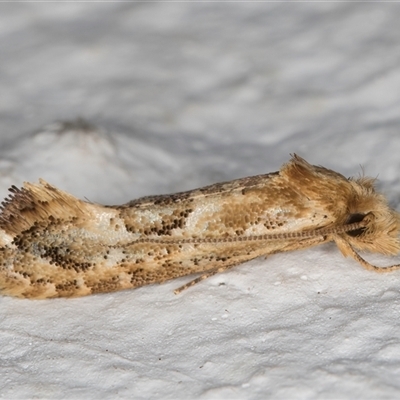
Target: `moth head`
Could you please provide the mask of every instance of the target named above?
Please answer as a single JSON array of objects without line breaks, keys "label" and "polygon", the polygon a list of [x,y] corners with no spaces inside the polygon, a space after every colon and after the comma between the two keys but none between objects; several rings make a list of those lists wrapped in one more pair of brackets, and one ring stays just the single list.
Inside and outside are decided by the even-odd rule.
[{"label": "moth head", "polygon": [[394,255],[400,252],[400,247],[399,235],[400,229],[400,214],[389,207],[386,198],[375,190],[373,179],[363,177],[363,178],[349,180],[353,190],[348,203],[348,215],[345,224],[347,224],[364,221],[366,227],[347,232],[345,235],[346,239],[351,245],[360,250],[366,250],[372,252],[377,252],[390,255]]}]

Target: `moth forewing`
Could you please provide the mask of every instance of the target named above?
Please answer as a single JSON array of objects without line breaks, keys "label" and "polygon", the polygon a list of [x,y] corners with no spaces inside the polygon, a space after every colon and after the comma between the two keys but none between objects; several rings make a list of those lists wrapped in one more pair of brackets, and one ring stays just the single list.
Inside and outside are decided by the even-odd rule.
[{"label": "moth forewing", "polygon": [[38,184],[26,183],[22,189],[12,186],[10,197],[3,202],[0,217],[0,289],[2,294],[31,298],[69,297],[127,289],[164,281],[191,274],[202,275],[176,291],[178,292],[207,277],[254,258],[270,254],[310,247],[328,241],[335,241],[343,254],[354,258],[366,268],[382,271],[397,270],[398,266],[383,269],[371,266],[354,249],[390,254],[399,253],[399,214],[389,208],[385,197],[376,192],[371,179],[350,180],[331,170],[309,164],[295,154],[292,159],[278,172],[235,180],[177,194],[145,197],[120,206],[104,206],[80,200],[42,181]]}]

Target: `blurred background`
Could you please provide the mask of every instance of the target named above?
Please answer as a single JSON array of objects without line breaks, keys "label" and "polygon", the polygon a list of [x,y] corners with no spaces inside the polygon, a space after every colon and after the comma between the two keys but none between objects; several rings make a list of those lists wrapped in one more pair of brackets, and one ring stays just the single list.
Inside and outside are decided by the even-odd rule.
[{"label": "blurred background", "polygon": [[[289,153],[297,152],[314,164],[322,164],[350,175],[360,171],[359,165],[363,164],[368,174],[378,175],[391,184],[397,184],[400,159],[394,155],[400,150],[399,120],[400,76],[399,8],[397,4],[355,3],[114,3],[46,3],[2,4],[0,16],[0,129],[2,189],[14,181],[37,180],[38,175],[80,195],[95,196],[98,201],[124,201],[144,194],[187,189],[213,182],[275,170],[289,158]],[[104,187],[99,191],[89,182],[100,177],[131,184],[129,190],[117,190],[117,185],[106,196]],[[68,124],[55,126],[57,120]]]}]

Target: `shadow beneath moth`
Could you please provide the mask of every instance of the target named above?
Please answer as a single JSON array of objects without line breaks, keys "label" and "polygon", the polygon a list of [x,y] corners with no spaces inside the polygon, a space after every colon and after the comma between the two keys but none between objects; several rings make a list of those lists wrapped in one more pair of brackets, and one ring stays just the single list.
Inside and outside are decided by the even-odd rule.
[{"label": "shadow beneath moth", "polygon": [[41,180],[39,184],[24,183],[23,188],[10,187],[11,195],[2,204],[0,216],[0,294],[35,299],[59,297],[73,297],[138,287],[193,274],[202,274],[174,292],[177,293],[208,277],[254,258],[276,253],[306,248],[327,242],[334,241],[344,256],[351,256],[367,269],[383,273],[399,269],[399,265],[383,268],[370,265],[355,250],[394,255],[400,251],[399,233],[400,215],[390,208],[384,196],[376,192],[371,178],[347,179],[340,174],[326,168],[311,165],[295,154],[278,172],[239,179],[176,194],[145,197],[120,206],[104,206],[80,200]]}]

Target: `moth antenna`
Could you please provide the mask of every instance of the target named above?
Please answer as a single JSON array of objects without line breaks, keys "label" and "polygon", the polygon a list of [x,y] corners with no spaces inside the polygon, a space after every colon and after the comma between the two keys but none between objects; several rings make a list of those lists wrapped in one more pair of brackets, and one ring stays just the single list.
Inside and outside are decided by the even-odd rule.
[{"label": "moth antenna", "polygon": [[290,232],[274,234],[239,236],[232,236],[216,238],[176,238],[164,239],[150,238],[140,239],[130,244],[141,243],[176,244],[200,244],[209,243],[213,244],[234,242],[257,241],[273,241],[293,239],[305,239],[330,235],[337,235],[356,230],[361,229],[366,227],[367,221],[363,220],[363,221],[332,227],[317,229],[308,231]]}]

